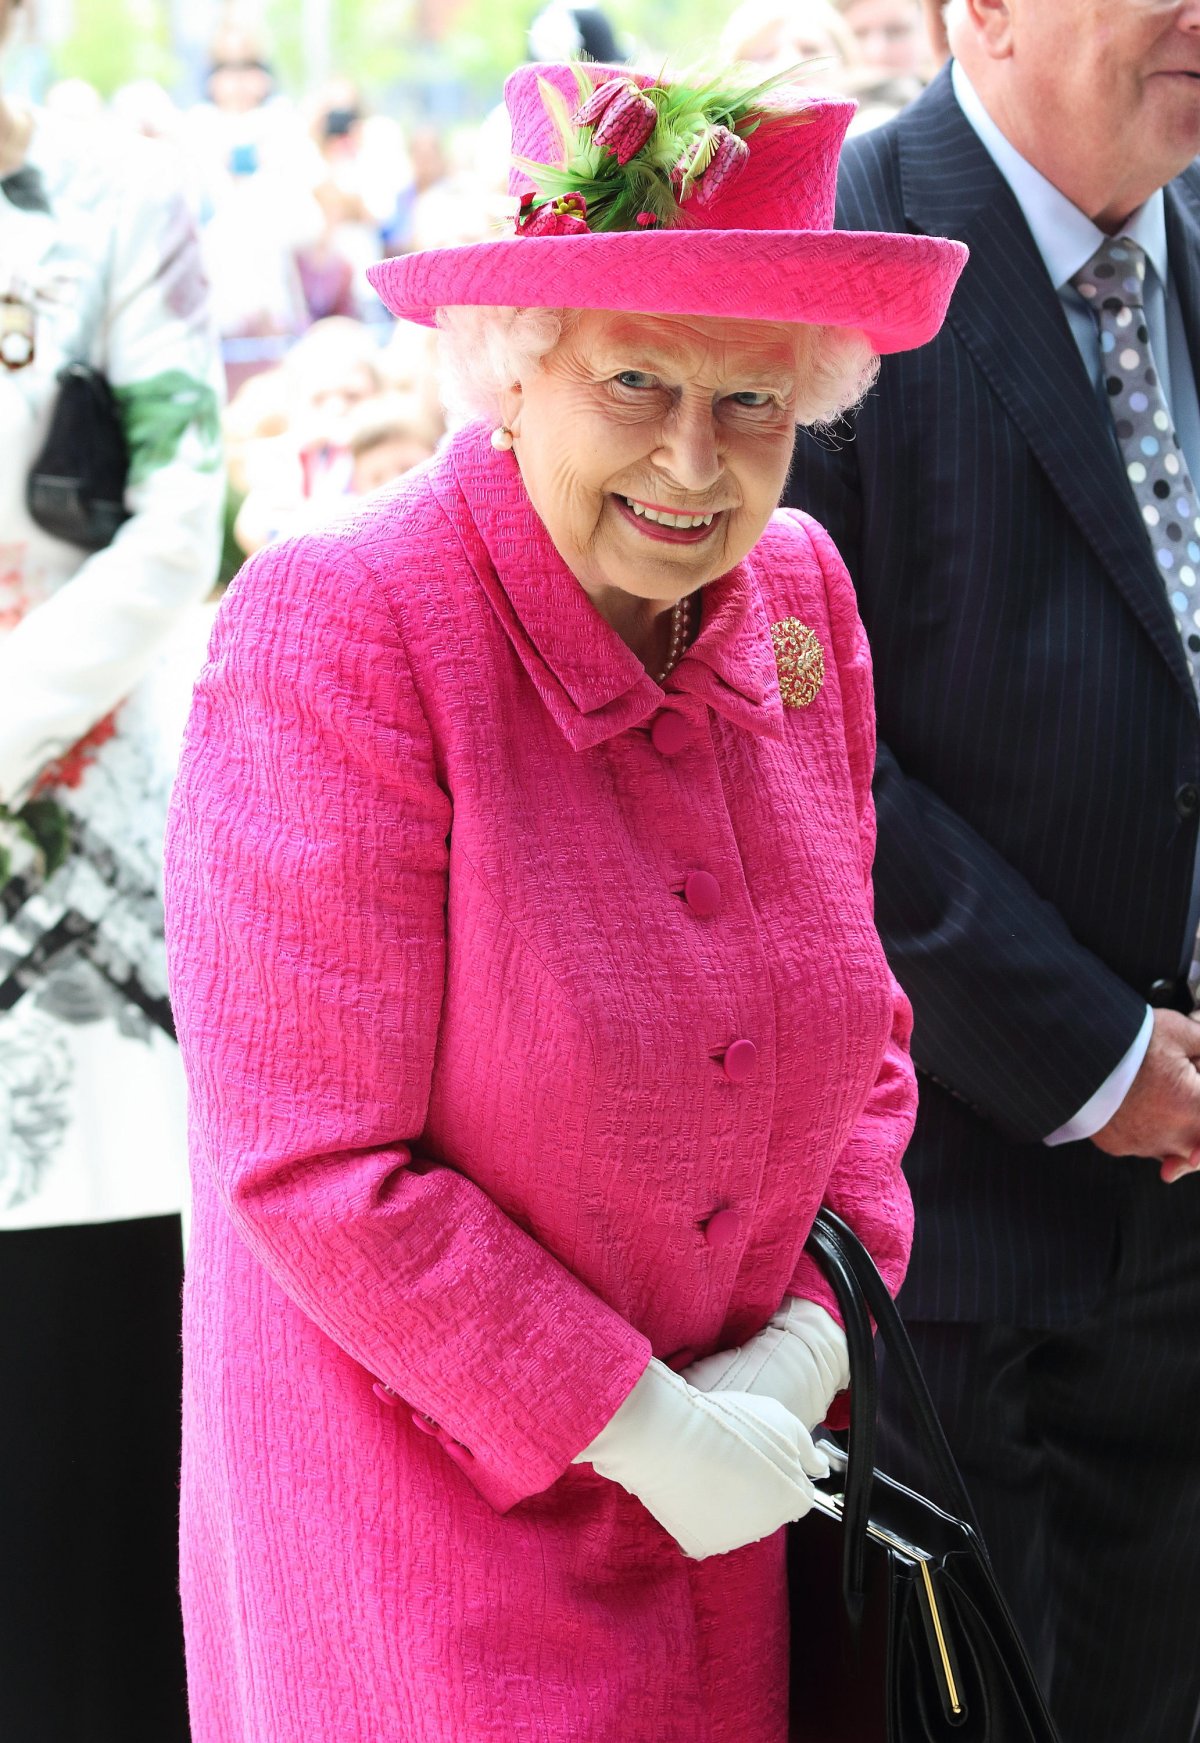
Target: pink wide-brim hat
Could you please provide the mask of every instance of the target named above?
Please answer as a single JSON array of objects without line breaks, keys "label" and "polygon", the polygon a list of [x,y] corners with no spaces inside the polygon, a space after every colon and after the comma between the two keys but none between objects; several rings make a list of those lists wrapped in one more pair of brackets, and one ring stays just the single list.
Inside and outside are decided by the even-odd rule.
[{"label": "pink wide-brim hat", "polygon": [[[959,242],[916,234],[840,231],[833,229],[838,157],[855,104],[796,91],[774,94],[768,118],[751,137],[745,166],[707,203],[687,202],[676,227],[555,235],[524,235],[415,253],[369,267],[368,278],[394,316],[433,326],[438,308],[459,305],[608,309],[654,315],[680,315],[828,325],[862,330],[877,353],[891,353],[919,347],[937,334],[968,252]],[[579,99],[574,69],[565,65],[530,65],[511,74],[504,95],[511,119],[514,155],[545,163],[561,163],[561,144],[538,87],[539,77],[555,85],[572,108]],[[588,66],[585,71],[596,84],[618,77],[646,86],[656,81],[626,68]],[[509,189],[520,198],[532,183],[514,167]]]}]

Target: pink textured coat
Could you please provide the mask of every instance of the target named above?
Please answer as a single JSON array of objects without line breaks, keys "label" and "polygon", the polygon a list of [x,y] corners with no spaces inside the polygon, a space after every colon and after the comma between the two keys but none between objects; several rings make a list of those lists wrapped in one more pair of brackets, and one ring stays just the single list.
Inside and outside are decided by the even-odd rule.
[{"label": "pink textured coat", "polygon": [[[907,1006],[889,976],[871,916],[873,724],[868,656],[846,571],[820,527],[780,512],[748,562],[705,590],[702,632],[662,693],[565,570],[523,493],[515,461],[472,428],[440,459],[340,531],[268,550],[246,568],[224,604],[194,708],[169,839],[173,995],[192,1088],[195,1212],[187,1285],[183,1574],[196,1743],[784,1743],[788,1636],[781,1537],[694,1564],[627,1493],[572,1462],[629,1391],[652,1353],[678,1361],[746,1339],[794,1292],[828,1300],[801,1247],[823,1197],[856,1224],[895,1286],[907,1260],[911,1208],[899,1166],[914,1112]],[[813,631],[824,653],[824,683],[808,707],[782,704],[770,625],[791,617]],[[724,1068],[736,1040],[753,1042],[752,1074]]]}]

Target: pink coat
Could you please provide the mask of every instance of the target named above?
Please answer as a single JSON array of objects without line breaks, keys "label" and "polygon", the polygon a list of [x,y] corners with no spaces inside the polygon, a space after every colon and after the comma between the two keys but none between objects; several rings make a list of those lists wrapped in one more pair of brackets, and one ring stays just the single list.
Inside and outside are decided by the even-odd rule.
[{"label": "pink coat", "polygon": [[[847,573],[825,532],[799,514],[781,511],[748,561],[705,590],[702,632],[662,693],[564,568],[524,494],[515,462],[472,428],[446,454],[339,530],[268,550],[246,567],[224,603],[197,694],[169,834],[169,914],[175,1006],[193,1097],[194,1222],[187,1278],[183,1586],[196,1743],[784,1743],[788,1634],[781,1537],[694,1564],[628,1494],[573,1461],[628,1393],[652,1353],[676,1363],[745,1340],[793,1293],[829,1299],[801,1246],[822,1198],[853,1221],[897,1286],[910,1242],[910,1201],[899,1167],[914,1113],[908,1008],[888,972],[871,916],[873,717],[868,655]],[[824,682],[807,707],[782,703],[771,625],[798,618],[823,651]]]}]

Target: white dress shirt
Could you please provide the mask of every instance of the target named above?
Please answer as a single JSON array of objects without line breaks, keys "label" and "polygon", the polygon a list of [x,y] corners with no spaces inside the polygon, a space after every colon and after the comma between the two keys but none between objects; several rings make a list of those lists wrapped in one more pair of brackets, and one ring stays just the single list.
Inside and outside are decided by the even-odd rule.
[{"label": "white dress shirt", "polygon": [[[1112,420],[1104,385],[1097,326],[1088,305],[1071,283],[1072,276],[1088,261],[1107,236],[1017,151],[988,113],[960,63],[954,61],[951,74],[954,92],[964,115],[1014,194],[1043,260],[1107,420]],[[1164,196],[1160,189],[1125,223],[1122,231],[1146,253],[1145,309],[1150,342],[1163,389],[1192,478],[1200,481],[1200,402],[1178,294],[1172,287],[1168,256]],[[1043,1140],[1049,1146],[1090,1137],[1111,1119],[1124,1099],[1144,1059],[1152,1034],[1153,1014],[1148,1006],[1137,1038],[1120,1063],[1073,1118]],[[1197,904],[1194,896],[1191,929],[1194,933]]]}]

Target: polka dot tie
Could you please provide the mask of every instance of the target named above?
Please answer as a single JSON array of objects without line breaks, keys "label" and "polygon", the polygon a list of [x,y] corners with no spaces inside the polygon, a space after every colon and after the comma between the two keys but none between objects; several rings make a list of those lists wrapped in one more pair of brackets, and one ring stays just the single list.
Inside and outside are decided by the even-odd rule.
[{"label": "polka dot tie", "polygon": [[1174,430],[1151,350],[1143,302],[1146,261],[1144,250],[1127,238],[1107,239],[1071,281],[1089,304],[1098,326],[1108,400],[1130,485],[1145,524],[1183,643],[1194,681],[1200,692],[1200,503]]},{"label": "polka dot tie", "polygon": [[[1182,641],[1194,684],[1200,693],[1200,503],[1176,434],[1152,355],[1144,307],[1145,253],[1136,243],[1125,238],[1107,239],[1071,281],[1089,304],[1098,326],[1108,401],[1130,484],[1146,528]],[[1193,946],[1189,982],[1194,1002],[1200,989],[1200,942]]]}]

